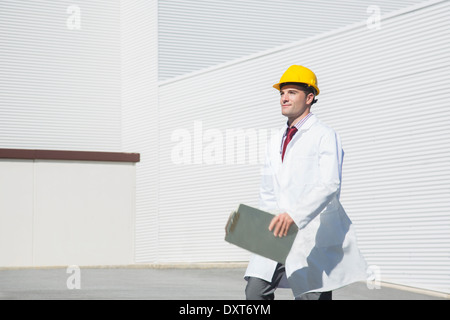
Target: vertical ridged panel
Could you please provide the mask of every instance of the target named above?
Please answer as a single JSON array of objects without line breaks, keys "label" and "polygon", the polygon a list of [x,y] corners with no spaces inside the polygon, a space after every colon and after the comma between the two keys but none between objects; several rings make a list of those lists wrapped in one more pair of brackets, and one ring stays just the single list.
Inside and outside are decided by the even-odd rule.
[{"label": "vertical ridged panel", "polygon": [[137,173],[136,190],[136,232],[135,255],[136,262],[157,262],[158,242],[158,183],[159,179],[158,168],[158,121],[157,48],[157,1],[139,0],[121,1],[122,72],[122,124],[123,150],[131,152],[140,152],[141,160],[136,166]]},{"label": "vertical ridged panel", "polygon": [[60,1],[16,1],[6,0],[0,2],[0,146],[9,148],[61,149],[118,151],[120,147],[120,125],[121,121],[120,88],[120,10],[118,1],[78,1],[74,4]]}]

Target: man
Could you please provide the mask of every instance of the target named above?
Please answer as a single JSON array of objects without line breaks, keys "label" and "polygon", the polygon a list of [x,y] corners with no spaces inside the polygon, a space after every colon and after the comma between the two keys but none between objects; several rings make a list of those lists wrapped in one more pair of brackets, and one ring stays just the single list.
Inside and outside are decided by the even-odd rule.
[{"label": "man", "polygon": [[247,281],[246,298],[250,300],[273,300],[276,287],[287,286],[292,289],[295,299],[315,299],[319,300],[331,299],[333,290],[353,282],[366,279],[366,264],[357,247],[355,235],[350,221],[339,201],[343,153],[339,137],[334,130],[320,121],[310,111],[312,105],[317,101],[315,97],[320,93],[316,76],[311,70],[303,66],[293,65],[282,75],[279,83],[272,86],[280,91],[281,112],[287,119],[287,123],[280,132],[269,141],[260,189],[260,209],[277,214],[268,227],[276,237],[283,237],[295,222],[299,230],[293,245],[284,265],[258,255],[253,255],[244,276]]}]

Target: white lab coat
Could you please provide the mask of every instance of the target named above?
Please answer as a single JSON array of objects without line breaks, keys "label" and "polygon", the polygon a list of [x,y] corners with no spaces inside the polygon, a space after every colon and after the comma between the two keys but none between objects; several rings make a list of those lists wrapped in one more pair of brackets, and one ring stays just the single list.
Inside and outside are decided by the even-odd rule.
[{"label": "white lab coat", "polygon": [[[285,264],[286,274],[280,286],[288,286],[292,288],[295,298],[307,292],[319,292],[333,290],[353,282],[367,279],[367,265],[357,246],[355,234],[351,222],[339,201],[343,155],[340,139],[334,130],[324,124],[313,114],[301,127],[288,145],[282,163],[280,152],[281,142],[285,127],[269,141],[265,164],[262,171],[262,180],[260,190],[260,209],[275,213],[287,212],[293,219],[299,230]],[[245,277],[252,276],[271,281],[277,262],[257,255],[253,255],[246,270]]]}]

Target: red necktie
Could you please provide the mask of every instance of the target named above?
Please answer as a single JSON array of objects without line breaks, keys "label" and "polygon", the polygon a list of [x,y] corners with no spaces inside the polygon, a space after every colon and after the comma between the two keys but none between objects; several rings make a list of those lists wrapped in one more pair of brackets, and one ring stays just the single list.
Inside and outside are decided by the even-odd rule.
[{"label": "red necktie", "polygon": [[283,145],[282,154],[282,160],[283,162],[285,152],[288,144],[290,142],[297,131],[297,128],[295,127],[291,127],[293,128],[288,128],[287,131],[286,137]]}]

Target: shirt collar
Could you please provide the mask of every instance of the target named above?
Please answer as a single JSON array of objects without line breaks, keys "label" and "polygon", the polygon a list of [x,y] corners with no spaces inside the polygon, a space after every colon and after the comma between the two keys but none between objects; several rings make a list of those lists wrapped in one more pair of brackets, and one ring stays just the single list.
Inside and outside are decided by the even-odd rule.
[{"label": "shirt collar", "polygon": [[[294,125],[297,129],[298,131],[304,123],[312,116],[313,116],[313,113],[309,112],[311,113],[309,113],[303,118]],[[289,125],[287,121],[285,129],[286,127],[285,133],[286,135],[287,129],[288,127],[289,129]]]}]

